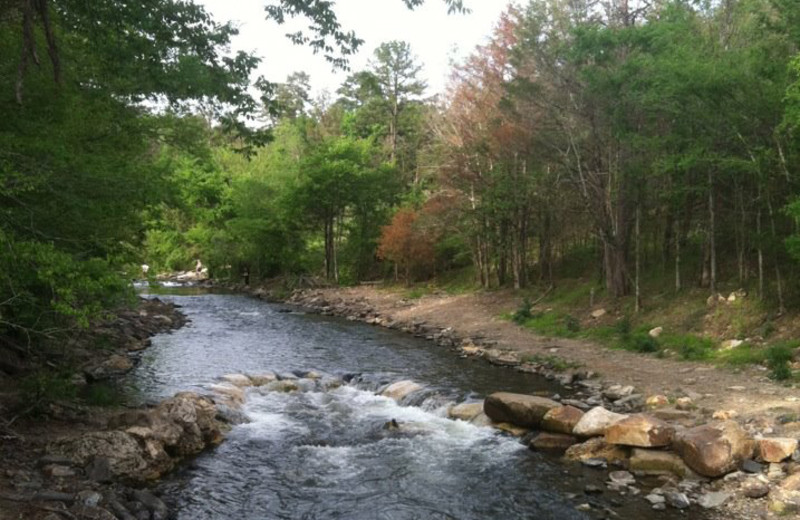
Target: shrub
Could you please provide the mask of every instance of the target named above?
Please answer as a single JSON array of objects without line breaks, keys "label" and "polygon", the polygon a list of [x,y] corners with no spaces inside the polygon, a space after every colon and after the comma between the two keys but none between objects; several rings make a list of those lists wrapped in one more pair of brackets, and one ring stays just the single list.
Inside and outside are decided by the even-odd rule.
[{"label": "shrub", "polygon": [[660,347],[657,340],[646,333],[640,333],[631,337],[629,341],[630,349],[642,353],[651,353],[659,351]]},{"label": "shrub", "polygon": [[793,357],[792,347],[784,343],[779,343],[771,346],[767,349],[766,356],[767,365],[770,370],[770,375],[773,379],[781,381],[789,379],[792,375],[790,364]]},{"label": "shrub", "polygon": [[512,321],[518,324],[523,324],[527,321],[533,318],[532,309],[532,305],[529,298],[525,298],[517,310],[513,313],[512,317]]},{"label": "shrub", "polygon": [[564,318],[564,325],[567,331],[571,333],[578,333],[581,329],[580,321],[576,317],[567,314]]}]

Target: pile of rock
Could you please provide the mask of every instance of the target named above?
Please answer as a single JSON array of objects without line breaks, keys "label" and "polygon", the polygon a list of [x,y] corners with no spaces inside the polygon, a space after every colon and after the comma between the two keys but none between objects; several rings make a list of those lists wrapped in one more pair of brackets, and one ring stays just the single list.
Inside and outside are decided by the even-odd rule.
[{"label": "pile of rock", "polygon": [[185,457],[196,454],[222,441],[224,425],[217,419],[217,409],[211,399],[194,393],[184,392],[162,402],[154,408],[150,409],[128,411],[110,419],[108,430],[92,432],[54,442],[47,448],[50,454],[68,459],[75,465],[84,469],[88,477],[98,482],[117,480],[144,482],[156,479],[173,468],[176,463]]},{"label": "pile of rock", "polygon": [[626,469],[623,473],[614,472],[610,475],[609,488],[625,494],[640,494],[635,478],[643,476],[661,476],[667,484],[652,490],[645,497],[656,510],[671,507],[682,509],[694,503],[706,508],[720,507],[739,491],[740,496],[760,498],[770,494],[779,509],[800,506],[800,453],[796,438],[755,438],[733,420],[717,421],[688,428],[648,413],[620,414],[598,406],[585,411],[571,405],[537,396],[501,392],[490,395],[483,403],[472,403],[456,406],[450,412],[451,417],[482,424],[487,424],[520,435],[532,450],[565,452],[565,459],[581,462],[588,466],[604,468],[613,465]]}]

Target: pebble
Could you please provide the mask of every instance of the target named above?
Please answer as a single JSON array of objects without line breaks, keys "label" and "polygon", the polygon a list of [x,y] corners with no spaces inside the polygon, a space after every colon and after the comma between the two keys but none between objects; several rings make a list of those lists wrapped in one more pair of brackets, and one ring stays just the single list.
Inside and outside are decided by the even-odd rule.
[{"label": "pebble", "polygon": [[748,459],[742,463],[742,471],[746,472],[751,474],[762,473],[764,469],[763,465],[756,462]]},{"label": "pebble", "polygon": [[678,492],[666,492],[665,495],[666,502],[671,506],[677,509],[685,509],[689,507],[691,503],[689,499],[686,494]]},{"label": "pebble", "polygon": [[756,479],[752,479],[743,486],[742,490],[744,495],[749,498],[756,499],[761,498],[769,494],[770,489],[768,485]]},{"label": "pebble", "polygon": [[712,509],[717,508],[723,505],[726,501],[730,499],[732,495],[726,492],[719,491],[717,492],[711,492],[703,495],[699,498],[698,503],[700,506],[706,509]]},{"label": "pebble", "polygon": [[612,483],[619,485],[628,485],[635,484],[636,480],[633,474],[627,471],[621,471],[614,471],[609,474],[609,478]]},{"label": "pebble", "polygon": [[576,510],[584,512],[590,511],[592,509],[591,505],[587,503],[583,503],[575,507]]},{"label": "pebble", "polygon": [[603,489],[599,486],[592,484],[590,484],[585,486],[584,491],[585,494],[601,494],[603,493]]},{"label": "pebble", "polygon": [[595,468],[607,468],[607,462],[605,459],[597,458],[590,458],[580,461],[585,466]]},{"label": "pebble", "polygon": [[665,502],[665,498],[664,496],[653,493],[646,495],[644,498],[650,503],[655,506],[655,505],[662,504],[662,506]]}]

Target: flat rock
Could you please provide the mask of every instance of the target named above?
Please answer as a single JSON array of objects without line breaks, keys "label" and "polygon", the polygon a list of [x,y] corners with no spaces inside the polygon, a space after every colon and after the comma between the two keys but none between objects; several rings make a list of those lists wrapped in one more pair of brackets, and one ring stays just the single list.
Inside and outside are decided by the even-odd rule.
[{"label": "flat rock", "polygon": [[633,474],[628,471],[621,470],[619,471],[613,471],[609,473],[609,479],[612,483],[623,486],[629,486],[635,484],[636,480]]},{"label": "flat rock", "polygon": [[757,440],[757,450],[760,458],[766,462],[774,463],[781,462],[792,456],[797,449],[799,440],[790,438],[765,438]]},{"label": "flat rock", "polygon": [[662,475],[671,474],[683,478],[692,477],[694,474],[677,454],[671,452],[663,451],[649,450],[636,448],[632,450],[628,468],[632,471],[646,475]]},{"label": "flat rock", "polygon": [[243,374],[226,374],[228,375],[223,375],[220,379],[225,382],[241,388],[253,386],[253,381],[247,376]]},{"label": "flat rock", "polygon": [[627,460],[629,456],[628,450],[623,447],[609,444],[601,437],[595,437],[580,444],[572,445],[566,452],[564,457],[568,460],[581,462],[592,459],[598,459],[603,460],[609,463],[619,463]]},{"label": "flat rock", "polygon": [[484,413],[496,422],[508,422],[519,426],[535,428],[539,426],[545,414],[550,410],[561,406],[558,402],[542,397],[504,392],[499,392],[490,395],[484,402]]},{"label": "flat rock", "polygon": [[409,395],[425,388],[421,385],[411,380],[405,380],[392,383],[381,391],[380,395],[390,398],[398,402],[400,402]]},{"label": "flat rock", "polygon": [[212,392],[229,399],[239,404],[244,403],[245,395],[243,389],[230,383],[225,383],[221,384],[214,384],[209,387]]},{"label": "flat rock", "polygon": [[249,374],[249,378],[253,386],[263,386],[267,384],[277,380],[276,374],[269,372],[260,372],[262,373]]},{"label": "flat rock", "polygon": [[571,434],[575,426],[584,415],[583,411],[573,406],[568,405],[552,409],[547,412],[542,419],[541,428],[546,431],[556,433]]},{"label": "flat rock", "polygon": [[572,436],[564,434],[543,432],[539,434],[529,443],[529,448],[540,451],[559,451],[563,452],[573,445],[578,444],[578,439]]},{"label": "flat rock", "polygon": [[724,491],[719,491],[715,492],[711,492],[701,495],[697,502],[703,509],[714,509],[720,507],[732,497],[732,494]]},{"label": "flat rock", "polygon": [[492,422],[491,425],[494,428],[504,432],[516,437],[523,437],[529,433],[530,433],[530,429],[525,427],[514,424],[507,422]]},{"label": "flat rock", "polygon": [[687,495],[681,492],[672,491],[664,493],[665,502],[670,506],[677,509],[685,509],[689,507],[691,503]]},{"label": "flat rock", "polygon": [[669,400],[667,396],[661,395],[653,395],[646,398],[645,405],[650,408],[657,408],[664,407],[669,405]]},{"label": "flat rock", "polygon": [[614,424],[607,429],[605,435],[607,443],[614,444],[641,447],[663,447],[671,444],[675,431],[674,427],[654,417],[644,414],[635,414]]},{"label": "flat rock", "polygon": [[743,461],[752,457],[756,444],[739,425],[732,421],[726,421],[700,426],[680,432],[676,435],[673,446],[688,466],[701,475],[709,477],[719,477],[737,469]]},{"label": "flat rock", "polygon": [[575,426],[573,430],[573,434],[584,437],[591,437],[604,435],[607,428],[628,417],[627,415],[614,413],[598,406],[586,412]]},{"label": "flat rock", "polygon": [[452,419],[456,419],[470,422],[483,412],[483,402],[476,402],[474,403],[464,403],[451,407],[448,412],[448,416]]}]

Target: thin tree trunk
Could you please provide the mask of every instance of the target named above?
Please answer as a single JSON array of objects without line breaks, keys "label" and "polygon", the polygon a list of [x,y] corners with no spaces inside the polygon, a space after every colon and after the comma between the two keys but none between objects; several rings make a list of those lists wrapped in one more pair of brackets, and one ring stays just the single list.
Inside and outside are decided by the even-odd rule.
[{"label": "thin tree trunk", "polygon": [[[774,255],[774,261],[776,277],[776,287],[779,306],[779,313],[783,314],[786,312],[783,295],[782,279],[777,248]],[[767,195],[768,211],[772,236],[773,240],[777,240],[778,239],[777,235],[773,208],[769,192]]]},{"label": "thin tree trunk", "polygon": [[680,292],[682,288],[681,269],[681,241],[682,239],[680,225],[676,218],[675,222],[676,228],[675,245],[675,291]]},{"label": "thin tree trunk", "polygon": [[709,209],[709,237],[710,259],[710,290],[712,295],[717,294],[717,273],[716,250],[715,232],[716,222],[714,188],[712,171],[710,169],[708,174],[709,190],[709,197],[708,201]]},{"label": "thin tree trunk", "polygon": [[[758,289],[759,297],[762,301],[765,295],[764,292],[764,259],[762,241],[762,210],[759,204],[759,206],[756,217],[756,231],[758,238],[758,249],[757,253],[758,259]],[[760,193],[759,198],[760,200]]]},{"label": "thin tree trunk", "polygon": [[637,203],[635,223],[635,299],[635,312],[639,314],[640,310],[641,295],[640,288],[640,243],[641,237],[640,228],[641,212],[640,207]]}]

